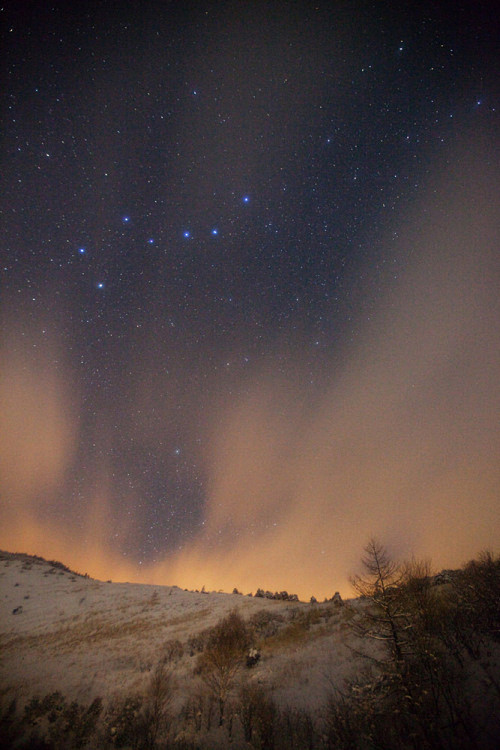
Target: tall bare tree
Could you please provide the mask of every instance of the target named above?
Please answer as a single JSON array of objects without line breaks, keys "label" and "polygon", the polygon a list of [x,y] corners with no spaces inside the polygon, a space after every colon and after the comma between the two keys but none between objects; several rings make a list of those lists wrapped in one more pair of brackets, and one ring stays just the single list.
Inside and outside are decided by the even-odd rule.
[{"label": "tall bare tree", "polygon": [[370,600],[374,606],[366,610],[362,623],[357,628],[359,635],[383,642],[388,648],[392,659],[397,664],[402,662],[405,643],[404,633],[408,626],[408,620],[404,597],[401,594],[401,584],[403,580],[403,568],[391,558],[386,549],[378,540],[371,538],[365,548],[362,562],[364,573],[351,578],[351,583],[358,594]]}]

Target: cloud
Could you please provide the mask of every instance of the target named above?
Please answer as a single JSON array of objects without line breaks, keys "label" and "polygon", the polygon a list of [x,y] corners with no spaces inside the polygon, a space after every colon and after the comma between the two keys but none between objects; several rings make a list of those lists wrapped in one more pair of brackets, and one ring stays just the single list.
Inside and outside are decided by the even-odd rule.
[{"label": "cloud", "polygon": [[0,394],[0,469],[2,497],[8,500],[14,512],[18,512],[21,506],[34,505],[38,497],[51,495],[59,490],[61,479],[71,464],[75,445],[75,430],[74,395],[67,386],[57,342],[49,336],[34,334],[33,328],[12,320],[7,315],[3,317],[5,334],[1,343]]},{"label": "cloud", "polygon": [[[400,242],[386,241],[387,277],[367,284],[350,336],[332,354],[313,388],[301,343],[288,345],[278,367],[276,351],[228,392],[216,382],[213,403],[206,408],[200,463],[206,475],[204,523],[176,552],[169,551],[160,563],[141,569],[122,550],[144,522],[138,491],[124,492],[124,477],[116,477],[117,466],[112,461],[89,465],[82,480],[88,503],[79,509],[65,495],[75,497],[75,472],[83,469],[75,458],[82,438],[78,387],[56,337],[43,341],[29,321],[15,323],[8,316],[0,352],[0,439],[1,545],[60,559],[95,576],[231,590],[286,589],[303,597],[331,595],[336,589],[348,594],[348,575],[354,570],[368,536],[377,535],[395,555],[430,557],[436,567],[458,565],[481,549],[498,546],[498,490],[500,483],[500,393],[500,318],[496,171],[488,167],[489,155],[463,147],[451,167],[439,168],[420,201],[394,222]],[[132,370],[135,390],[145,404],[162,398],[161,381],[148,390],[141,362],[149,361],[146,353]],[[147,419],[133,426],[134,445],[160,448],[157,423],[149,427]],[[200,404],[193,385],[182,403],[192,403],[187,424],[194,430]],[[115,432],[102,414],[103,428],[94,438],[112,447]],[[155,404],[159,413],[174,414],[175,399]],[[126,430],[126,414],[119,424]]]},{"label": "cloud", "polygon": [[265,369],[244,385],[234,403],[213,413],[206,522],[202,536],[175,561],[167,563],[177,578],[215,587],[282,588],[325,595],[340,587],[346,592],[346,580],[369,536],[376,535],[396,554],[430,557],[436,565],[454,565],[497,543],[500,430],[498,423],[500,370],[498,241],[494,181],[490,172],[471,154],[429,188],[423,200],[408,216],[400,217],[401,257],[411,257],[407,265],[388,277],[368,320],[360,313],[352,343],[331,362],[324,394],[311,399],[306,366],[299,351],[292,357],[284,374]]}]

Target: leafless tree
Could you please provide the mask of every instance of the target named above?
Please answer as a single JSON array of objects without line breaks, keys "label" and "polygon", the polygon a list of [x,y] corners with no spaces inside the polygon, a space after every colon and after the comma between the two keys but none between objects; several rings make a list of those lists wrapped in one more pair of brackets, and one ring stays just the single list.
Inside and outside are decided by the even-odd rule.
[{"label": "leafless tree", "polygon": [[173,678],[172,674],[161,662],[156,668],[152,675],[145,694],[141,714],[141,722],[143,726],[144,741],[147,748],[152,748],[156,747],[159,738],[167,732],[169,720],[169,707],[172,701],[173,695]]},{"label": "leafless tree", "polygon": [[408,626],[408,620],[406,604],[400,588],[403,581],[403,568],[391,558],[386,549],[378,540],[371,538],[365,548],[362,559],[363,575],[357,575],[351,578],[351,583],[358,595],[367,598],[374,606],[366,610],[363,620],[357,627],[358,634],[383,642],[388,648],[392,659],[397,664],[402,662],[405,643],[404,633]]},{"label": "leafless tree", "polygon": [[227,699],[235,677],[243,663],[250,644],[250,634],[245,622],[237,612],[233,611],[215,626],[209,636],[207,647],[199,657],[198,666],[202,678],[218,702],[219,710],[219,726],[223,725],[225,717],[225,710]]}]

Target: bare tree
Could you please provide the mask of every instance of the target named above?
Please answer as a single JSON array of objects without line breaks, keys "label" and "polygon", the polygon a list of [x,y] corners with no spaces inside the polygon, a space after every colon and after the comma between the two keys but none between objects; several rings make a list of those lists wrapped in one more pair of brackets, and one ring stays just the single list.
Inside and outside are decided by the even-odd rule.
[{"label": "bare tree", "polygon": [[[438,748],[450,739],[457,743],[466,741],[471,748],[475,746],[468,717],[468,705],[459,688],[459,675],[454,675],[448,654],[440,645],[437,635],[441,630],[444,612],[442,598],[432,585],[429,564],[413,561],[402,564],[392,560],[387,551],[376,539],[370,539],[362,559],[364,574],[351,579],[356,591],[370,601],[354,627],[356,634],[383,642],[390,659],[378,662],[383,671],[354,686],[355,702],[349,701],[350,720],[355,720],[359,730],[371,737],[372,727],[377,727],[376,716],[399,716],[397,734],[405,733],[412,737],[413,747]],[[356,707],[362,699],[363,707],[361,714]],[[364,721],[366,716],[372,716],[369,722]],[[339,717],[344,716],[343,708]]]},{"label": "bare tree", "polygon": [[362,623],[357,626],[358,634],[383,642],[388,647],[392,660],[397,664],[402,662],[405,643],[404,632],[408,625],[408,621],[404,597],[402,597],[400,587],[403,580],[403,569],[398,563],[392,560],[384,546],[377,539],[371,538],[364,549],[365,554],[362,558],[364,574],[351,577],[351,583],[358,594],[370,600],[375,606],[366,611]]},{"label": "bare tree", "polygon": [[147,748],[154,748],[162,735],[167,732],[169,720],[169,707],[172,701],[173,695],[173,680],[172,673],[166,669],[165,664],[159,663],[152,675],[146,691],[145,698],[142,709],[142,719],[144,738],[145,744]]},{"label": "bare tree", "polygon": [[198,666],[203,680],[218,702],[219,710],[219,727],[224,724],[226,702],[235,676],[243,663],[250,644],[250,634],[245,622],[237,612],[233,611],[216,625],[210,634],[207,647],[199,657]]}]

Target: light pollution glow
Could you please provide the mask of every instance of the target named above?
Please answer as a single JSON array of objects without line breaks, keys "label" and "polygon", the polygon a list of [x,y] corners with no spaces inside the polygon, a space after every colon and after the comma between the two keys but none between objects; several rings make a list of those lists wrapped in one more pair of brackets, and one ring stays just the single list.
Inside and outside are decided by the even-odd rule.
[{"label": "light pollution glow", "polygon": [[435,568],[460,564],[485,548],[498,549],[499,528],[500,448],[500,296],[497,171],[489,168],[486,155],[467,150],[435,183],[429,181],[425,197],[408,216],[399,216],[394,226],[400,245],[413,248],[408,266],[390,272],[376,309],[355,321],[353,339],[332,357],[329,376],[321,396],[309,397],[304,366],[298,350],[288,373],[277,373],[271,364],[256,369],[241,386],[236,400],[217,404],[206,418],[205,474],[207,494],[203,527],[184,548],[154,565],[140,568],[107,542],[109,526],[133,529],[140,520],[133,495],[122,500],[120,514],[112,509],[113,478],[105,466],[90,467],[93,502],[82,524],[74,521],[70,509],[54,507],[77,451],[79,423],[78,404],[70,368],[54,367],[54,360],[65,361],[55,335],[40,350],[37,335],[20,337],[20,328],[4,314],[0,380],[0,547],[62,560],[73,568],[99,578],[170,584],[191,588],[255,591],[257,587],[298,593],[301,598],[331,596],[335,590],[349,594],[348,576],[356,567],[365,541],[374,534],[396,554],[431,559]]}]

